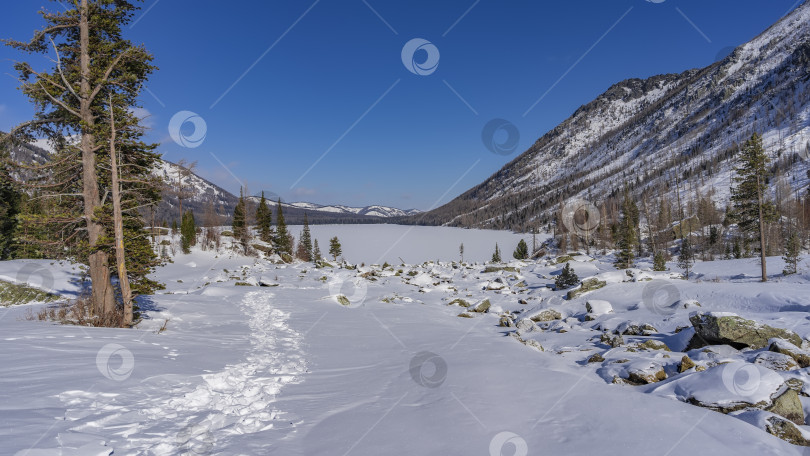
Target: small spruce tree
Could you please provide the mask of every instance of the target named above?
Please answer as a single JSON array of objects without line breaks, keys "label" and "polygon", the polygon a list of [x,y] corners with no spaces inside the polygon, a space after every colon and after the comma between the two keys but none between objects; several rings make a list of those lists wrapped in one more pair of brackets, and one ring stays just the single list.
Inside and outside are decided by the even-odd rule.
[{"label": "small spruce tree", "polygon": [[262,191],[260,201],[257,207],[255,217],[260,240],[264,242],[272,242],[272,212],[267,204],[264,193]]},{"label": "small spruce tree", "polygon": [[494,263],[500,263],[502,260],[501,255],[498,244],[496,242],[495,246],[495,250],[492,256],[491,261]]},{"label": "small spruce tree", "polygon": [[322,258],[322,256],[317,239],[314,239],[313,244],[313,261],[320,261]]},{"label": "small spruce tree", "polygon": [[666,258],[663,251],[659,251],[655,253],[653,261],[653,271],[666,271]]},{"label": "small spruce tree", "polygon": [[522,238],[518,244],[516,249],[513,253],[513,258],[520,260],[526,260],[529,256],[528,247],[526,242]]},{"label": "small spruce tree", "polygon": [[690,237],[688,236],[682,239],[678,261],[678,266],[684,270],[685,273],[685,277],[688,281],[690,274],[690,272],[694,263],[694,253],[691,244]]},{"label": "small spruce tree", "polygon": [[571,264],[567,262],[561,273],[555,280],[555,287],[559,290],[563,290],[578,285],[580,281],[577,275],[573,269],[570,265]]},{"label": "small spruce tree", "polygon": [[338,256],[342,255],[342,247],[337,236],[330,239],[330,247],[329,252],[333,257],[334,261],[336,262]]},{"label": "small spruce tree", "polygon": [[234,209],[232,225],[233,238],[241,244],[244,251],[247,252],[248,228],[246,218],[246,209],[243,191],[240,189],[240,197]]},{"label": "small spruce tree", "polygon": [[785,246],[783,259],[785,263],[785,267],[783,271],[783,275],[790,275],[798,273],[798,264],[800,260],[801,244],[801,239],[795,231],[786,241]]},{"label": "small spruce tree", "polygon": [[186,254],[190,253],[190,247],[196,245],[196,225],[192,210],[186,210],[182,217],[180,230],[181,232],[181,244],[183,253]]},{"label": "small spruce tree", "polygon": [[280,199],[280,197],[277,202],[277,216],[276,214],[277,223],[274,242],[275,241],[277,253],[281,254],[285,253],[292,256],[293,245],[291,241],[291,237],[288,232]]}]

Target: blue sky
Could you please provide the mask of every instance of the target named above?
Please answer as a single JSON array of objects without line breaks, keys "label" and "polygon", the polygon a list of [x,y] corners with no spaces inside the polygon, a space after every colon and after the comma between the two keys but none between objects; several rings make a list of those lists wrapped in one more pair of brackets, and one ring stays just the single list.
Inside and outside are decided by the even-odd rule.
[{"label": "blue sky", "polygon": [[[355,205],[381,204],[425,210],[449,200],[487,178],[576,110],[622,79],[678,72],[711,64],[722,51],[750,40],[798,4],[793,0],[584,0],[580,1],[456,0],[449,1],[323,0],[281,1],[146,0],[134,24],[125,31],[129,40],[146,45],[160,70],[153,75],[142,98],[150,139],[160,143],[164,159],[198,161],[198,173],[235,193],[243,183],[253,193],[266,189],[289,201]],[[4,46],[0,50],[0,131],[30,118],[33,111],[10,77],[12,62],[25,57]],[[61,8],[60,3],[41,0],[16,0],[5,5],[0,24],[3,38],[27,39],[41,24],[36,10]],[[438,50],[438,66],[426,75],[414,74],[402,62],[404,44],[416,38],[428,41]],[[506,119],[520,135],[513,154],[493,154],[482,141],[482,131],[492,119]],[[176,130],[179,143],[170,135],[170,120],[180,111],[195,112],[205,123],[205,138],[196,142],[194,124],[186,122]],[[424,47],[413,56],[418,65],[428,56]],[[510,137],[500,129],[493,142],[501,143]],[[36,56],[31,62],[46,66],[46,60]],[[197,147],[183,148],[183,136]]]}]

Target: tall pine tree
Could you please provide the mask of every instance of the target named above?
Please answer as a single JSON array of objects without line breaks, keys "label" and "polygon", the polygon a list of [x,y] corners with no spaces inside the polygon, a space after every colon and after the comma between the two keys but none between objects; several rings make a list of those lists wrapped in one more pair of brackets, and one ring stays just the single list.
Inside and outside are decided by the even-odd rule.
[{"label": "tall pine tree", "polygon": [[638,210],[631,197],[629,190],[625,187],[622,209],[622,216],[618,228],[618,237],[616,258],[613,265],[618,269],[627,269],[632,267],[634,263],[634,249],[638,241],[637,236]]},{"label": "tall pine tree", "polygon": [[304,225],[298,242],[297,255],[298,258],[304,261],[313,261],[313,249],[312,240],[306,212],[304,215]]},{"label": "tall pine tree", "polygon": [[280,199],[280,197],[277,202],[277,213],[276,218],[277,222],[274,242],[276,246],[276,251],[279,255],[284,254],[292,256],[293,248],[287,228]]},{"label": "tall pine tree", "polygon": [[255,216],[260,240],[264,242],[272,242],[273,238],[272,221],[272,212],[269,207],[265,198],[264,192],[262,192],[260,201],[257,207]]},{"label": "tall pine tree", "polygon": [[765,242],[766,231],[765,224],[776,220],[776,211],[774,205],[766,199],[769,160],[765,152],[760,134],[754,133],[750,139],[746,141],[739,152],[737,157],[738,165],[735,169],[734,185],[731,190],[732,194],[731,198],[733,205],[733,219],[744,234],[751,234],[759,241],[762,282],[767,281],[766,253]]},{"label": "tall pine tree", "polygon": [[247,253],[248,231],[246,216],[246,209],[244,196],[242,188],[240,191],[240,197],[234,209],[232,225],[233,239],[241,245],[243,252]]}]

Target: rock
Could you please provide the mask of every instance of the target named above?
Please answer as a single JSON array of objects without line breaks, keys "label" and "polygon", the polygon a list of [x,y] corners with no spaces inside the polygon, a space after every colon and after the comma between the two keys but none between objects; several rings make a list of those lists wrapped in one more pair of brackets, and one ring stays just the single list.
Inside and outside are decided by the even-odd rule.
[{"label": "rock", "polygon": [[700,303],[698,301],[694,300],[688,300],[683,302],[683,308],[686,309],[693,307],[702,307]]},{"label": "rock", "polygon": [[524,299],[520,299],[519,298],[518,303],[522,305],[526,305],[529,303]]},{"label": "rock", "polygon": [[465,312],[465,313],[458,314],[458,317],[465,318],[475,318],[472,315]]},{"label": "rock", "polygon": [[805,368],[810,366],[810,353],[807,352],[786,340],[782,339],[775,339],[770,341],[768,351],[778,353],[791,357],[800,367]]},{"label": "rock", "polygon": [[601,300],[590,300],[586,302],[586,310],[589,314],[598,315],[602,315],[614,312],[611,304],[607,301]]},{"label": "rock", "polygon": [[772,416],[766,420],[766,432],[792,444],[802,446],[810,446],[810,441],[804,438],[804,436],[796,425],[790,421],[777,416]]},{"label": "rock", "polygon": [[697,312],[690,315],[690,321],[695,329],[696,333],[689,345],[693,348],[699,343],[703,343],[702,347],[709,344],[727,344],[739,349],[746,347],[757,349],[768,346],[769,340],[775,338],[783,338],[796,345],[801,345],[801,338],[794,332],[787,330],[773,327],[750,320],[744,319],[734,314],[728,313],[716,313],[712,312],[706,313]]},{"label": "rock", "polygon": [[786,391],[777,397],[773,399],[773,403],[771,406],[764,409],[765,410],[785,418],[796,424],[804,425],[805,421],[805,417],[802,404],[796,391],[786,387]]},{"label": "rock", "polygon": [[471,305],[466,301],[462,299],[458,298],[456,299],[455,299],[449,303],[448,302],[448,306],[452,306],[455,305],[467,308]]},{"label": "rock", "polygon": [[615,332],[618,334],[634,336],[647,336],[658,332],[656,328],[649,324],[641,324],[637,322],[628,321],[621,324],[616,328]]},{"label": "rock", "polygon": [[627,371],[628,375],[627,380],[634,384],[645,384],[656,383],[666,379],[667,375],[662,366],[654,362],[648,361],[637,361],[629,364]]},{"label": "rock", "polygon": [[656,350],[671,351],[669,347],[663,342],[650,339],[652,340],[647,340],[642,343],[638,345],[638,348],[655,351]]},{"label": "rock", "polygon": [[508,316],[503,316],[500,318],[499,325],[501,327],[513,327],[514,323],[512,319]]},{"label": "rock", "polygon": [[529,347],[535,348],[542,352],[544,351],[544,349],[540,343],[535,340],[531,339],[523,340],[523,344]]},{"label": "rock", "polygon": [[594,353],[587,361],[587,363],[591,363],[604,362],[605,360],[603,356],[598,353]]},{"label": "rock", "polygon": [[591,278],[583,281],[579,287],[572,290],[568,291],[567,295],[567,299],[571,300],[588,292],[605,287],[607,284],[607,282],[599,280],[595,278]]},{"label": "rock", "polygon": [[351,304],[350,300],[345,296],[343,295],[337,295],[336,298],[338,303],[344,306],[350,306]]},{"label": "rock", "polygon": [[526,333],[533,332],[538,329],[537,325],[533,321],[529,319],[523,319],[518,321],[516,325],[517,331],[521,335]]},{"label": "rock", "polygon": [[696,367],[696,365],[688,356],[684,355],[682,358],[678,368],[679,373],[683,373],[688,370],[694,367]]},{"label": "rock", "polygon": [[608,333],[603,333],[600,339],[600,341],[614,348],[619,347],[625,343],[621,335],[612,335]]},{"label": "rock", "polygon": [[490,300],[486,299],[472,309],[471,310],[472,312],[479,313],[485,313],[490,309],[491,305]]},{"label": "rock", "polygon": [[556,320],[562,320],[562,314],[558,311],[554,309],[546,309],[531,317],[531,320],[535,322],[544,322]]},{"label": "rock", "polygon": [[773,370],[782,371],[790,371],[799,368],[799,366],[794,359],[787,355],[775,352],[767,351],[758,354],[754,360],[754,363],[762,365]]}]

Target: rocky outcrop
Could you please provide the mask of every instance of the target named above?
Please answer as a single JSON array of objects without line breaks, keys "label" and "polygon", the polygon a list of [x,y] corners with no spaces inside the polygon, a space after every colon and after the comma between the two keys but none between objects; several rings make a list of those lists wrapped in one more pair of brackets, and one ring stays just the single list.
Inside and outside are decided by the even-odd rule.
[{"label": "rocky outcrop", "polygon": [[768,346],[770,339],[777,338],[785,339],[797,346],[801,344],[801,338],[794,332],[787,330],[773,327],[740,317],[730,313],[705,313],[697,312],[690,315],[690,321],[697,332],[690,342],[689,348],[697,348],[708,345],[717,344],[726,344],[739,349],[747,347],[756,349]]}]

